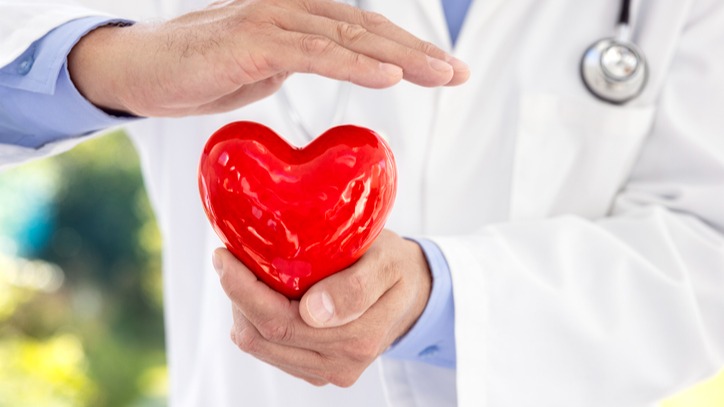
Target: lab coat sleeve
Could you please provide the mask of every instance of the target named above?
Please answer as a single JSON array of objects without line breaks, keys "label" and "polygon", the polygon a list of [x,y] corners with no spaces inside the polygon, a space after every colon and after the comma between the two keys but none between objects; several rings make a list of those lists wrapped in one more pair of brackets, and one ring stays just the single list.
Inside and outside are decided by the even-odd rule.
[{"label": "lab coat sleeve", "polygon": [[53,29],[70,21],[80,18],[94,16],[104,16],[104,13],[77,5],[69,1],[25,0],[21,1],[13,0],[0,0],[0,66],[5,66],[17,58],[35,41],[41,38]]},{"label": "lab coat sleeve", "polygon": [[434,238],[448,260],[453,281],[456,326],[458,402],[460,406],[618,406],[649,406],[717,372],[724,365],[724,113],[724,53],[720,45],[724,43],[724,4],[714,2],[685,28],[670,67],[658,102],[656,119],[635,166],[606,218],[590,219],[574,215],[493,225],[473,235]]}]

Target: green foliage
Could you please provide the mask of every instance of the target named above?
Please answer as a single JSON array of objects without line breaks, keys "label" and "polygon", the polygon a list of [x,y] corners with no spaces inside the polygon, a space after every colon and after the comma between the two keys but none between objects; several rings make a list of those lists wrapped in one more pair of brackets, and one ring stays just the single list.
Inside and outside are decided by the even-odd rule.
[{"label": "green foliage", "polygon": [[[11,254],[0,258],[0,291],[0,407],[71,406],[115,407],[164,405],[165,379],[160,262],[160,238],[144,188],[136,154],[129,140],[119,132],[83,144],[70,152],[54,158],[33,163],[0,174],[0,251]],[[27,276],[53,274],[54,269],[65,279],[61,287],[50,287],[42,277],[35,283]],[[29,211],[28,204],[50,201],[49,209]],[[30,222],[25,218],[30,213],[40,214]],[[36,230],[29,236],[19,227]],[[32,243],[29,250],[20,240]],[[34,256],[33,262],[20,258]]]},{"label": "green foliage", "polygon": [[14,406],[75,407],[86,404],[92,399],[96,389],[93,383],[86,373],[86,357],[78,337],[68,334],[62,334],[43,340],[36,340],[28,338],[4,339],[0,340],[0,358],[3,362],[0,366],[0,406]]}]

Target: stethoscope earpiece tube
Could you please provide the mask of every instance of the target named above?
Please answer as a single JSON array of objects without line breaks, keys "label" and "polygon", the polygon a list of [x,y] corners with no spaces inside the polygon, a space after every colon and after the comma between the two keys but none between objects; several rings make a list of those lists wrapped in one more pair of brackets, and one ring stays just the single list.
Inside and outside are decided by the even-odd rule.
[{"label": "stethoscope earpiece tube", "polygon": [[622,0],[622,8],[617,27],[617,36],[613,38],[607,38],[596,42],[585,51],[581,60],[580,69],[581,77],[586,87],[595,97],[612,104],[624,104],[641,94],[648,80],[648,65],[643,52],[629,39],[630,0]]},{"label": "stethoscope earpiece tube", "polygon": [[622,5],[618,23],[618,25],[624,25],[628,26],[630,23],[630,15],[631,7],[630,0],[622,0]]}]

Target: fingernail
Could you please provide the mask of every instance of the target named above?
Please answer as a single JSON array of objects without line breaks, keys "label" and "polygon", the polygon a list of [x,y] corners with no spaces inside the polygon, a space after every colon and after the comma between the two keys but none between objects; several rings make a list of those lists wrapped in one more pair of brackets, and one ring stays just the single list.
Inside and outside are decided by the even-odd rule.
[{"label": "fingernail", "polygon": [[464,71],[468,70],[469,72],[469,66],[464,62],[452,56],[448,55],[446,58],[446,62],[450,65],[452,66],[455,71]]},{"label": "fingernail", "polygon": [[217,273],[219,275],[223,267],[223,263],[220,257],[221,256],[216,253],[218,252],[213,252],[212,255],[212,262],[213,266]]},{"label": "fingernail", "polygon": [[384,73],[390,76],[401,76],[403,72],[401,67],[392,64],[386,63],[380,63],[379,65],[379,69]]},{"label": "fingernail", "polygon": [[332,299],[326,291],[312,293],[307,303],[309,314],[317,323],[323,324],[331,320],[335,311]]},{"label": "fingernail", "polygon": [[428,56],[426,56],[429,64],[431,68],[437,71],[444,72],[445,72],[449,71],[453,69],[451,65],[444,61]]}]

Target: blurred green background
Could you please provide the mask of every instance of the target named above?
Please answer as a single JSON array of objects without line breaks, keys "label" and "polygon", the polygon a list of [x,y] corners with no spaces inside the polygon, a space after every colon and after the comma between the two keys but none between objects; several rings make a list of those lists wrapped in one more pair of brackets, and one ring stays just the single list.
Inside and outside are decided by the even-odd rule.
[{"label": "blurred green background", "polygon": [[[123,133],[117,132],[83,144],[70,152],[54,158],[38,161],[0,173],[0,407],[164,407],[167,391],[167,378],[165,365],[160,262],[161,240],[144,190],[135,150]],[[663,407],[724,407],[724,374],[716,378],[683,393],[664,403]]]},{"label": "blurred green background", "polygon": [[166,380],[160,263],[161,241],[143,185],[134,148],[124,134],[117,133],[83,144],[69,153],[15,168],[0,174],[0,338],[0,407],[148,407],[165,405]]}]

